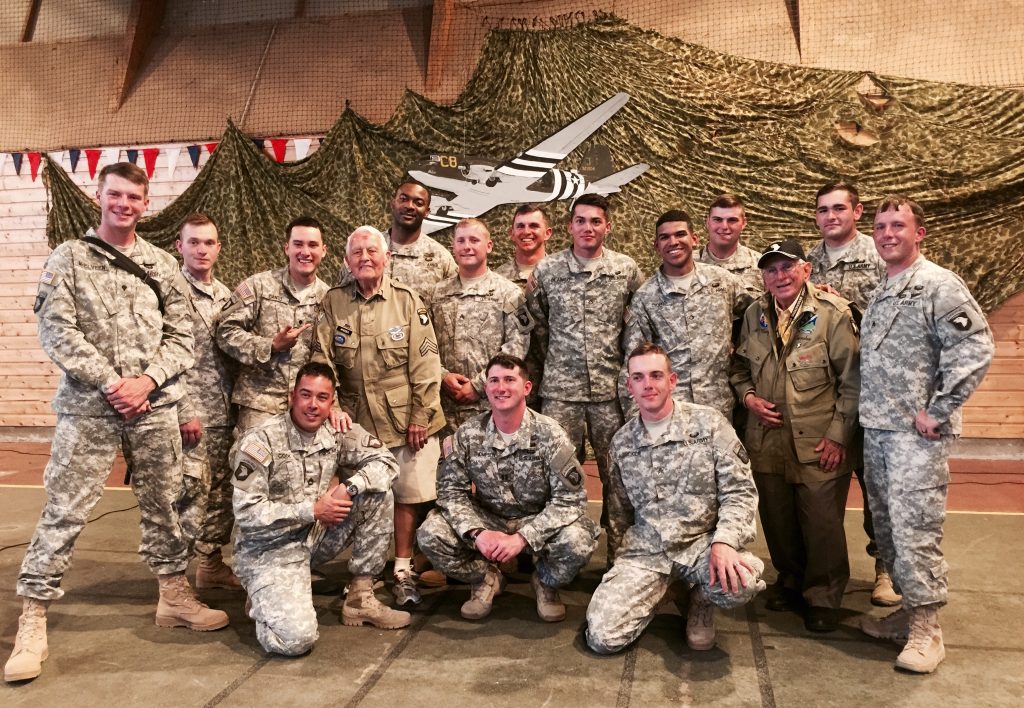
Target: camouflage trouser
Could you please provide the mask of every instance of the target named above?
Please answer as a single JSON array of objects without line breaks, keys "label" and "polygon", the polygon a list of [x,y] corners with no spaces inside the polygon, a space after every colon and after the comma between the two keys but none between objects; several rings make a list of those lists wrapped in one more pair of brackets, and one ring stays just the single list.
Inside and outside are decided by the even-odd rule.
[{"label": "camouflage trouser", "polygon": [[83,416],[59,414],[56,422],[50,460],[45,469],[44,478],[47,500],[25,556],[17,582],[18,595],[44,600],[59,599],[64,593],[59,587],[64,574],[71,565],[73,547],[101,495],[119,446],[122,450],[132,476],[131,484],[139,505],[142,536],[139,552],[155,575],[184,571],[188,562],[188,544],[181,530],[174,503],[182,483],[180,435],[175,407],[166,405],[127,422],[119,416]]},{"label": "camouflage trouser", "polygon": [[669,573],[662,573],[635,562],[630,558],[620,558],[603,577],[588,606],[586,640],[591,649],[600,654],[610,654],[621,650],[637,639],[651,621],[659,604],[674,581],[681,578],[693,586],[700,586],[710,601],[718,607],[729,609],[743,605],[751,601],[757,593],[766,588],[761,576],[764,566],[760,559],[745,551],[740,552],[740,557],[757,572],[753,578],[744,569],[739,570],[748,583],[735,594],[724,590],[720,584],[709,586],[710,545],[701,555],[694,566],[674,565]]},{"label": "camouflage trouser", "polygon": [[[543,399],[543,414],[553,418],[564,428],[577,452],[577,456],[581,463],[585,460],[585,444],[588,439],[594,452],[602,487],[602,508],[600,520],[601,527],[607,529],[608,453],[612,437],[624,423],[622,411],[617,399],[598,402],[571,402]],[[615,549],[609,548],[609,558],[614,557]]]},{"label": "camouflage trouser", "polygon": [[233,524],[231,470],[228,463],[228,455],[233,442],[233,432],[231,427],[212,427],[203,429],[201,440],[194,446],[183,450],[183,483],[181,493],[176,503],[182,529],[190,542],[190,549],[204,555],[212,554],[230,541]]},{"label": "camouflage trouser", "polygon": [[238,407],[236,423],[234,430],[234,438],[237,439],[248,430],[258,425],[276,414],[276,412],[270,412],[242,406]]},{"label": "camouflage trouser", "polygon": [[[470,542],[460,538],[441,512],[435,509],[428,516],[417,532],[418,547],[428,556],[434,566],[449,576],[468,583],[479,583],[484,577],[489,563]],[[559,529],[554,535],[547,539],[543,547],[535,550],[538,560],[536,565],[538,577],[542,583],[550,587],[560,587],[572,581],[589,560],[597,544],[596,537],[599,533],[595,524],[586,516],[582,516],[570,525]],[[505,519],[478,508],[487,528],[509,534],[515,533],[533,518]]]},{"label": "camouflage trouser", "polygon": [[909,608],[946,602],[948,565],[944,559],[940,546],[943,535],[947,489],[949,477],[948,458],[954,436],[944,436],[938,441],[928,441],[916,433],[865,429],[865,445],[864,449],[866,481],[879,554],[892,576],[895,591],[903,595],[903,606]]},{"label": "camouflage trouser", "polygon": [[393,516],[393,496],[390,491],[384,493],[365,493],[357,496],[351,513],[343,522],[328,529],[311,550],[304,544],[275,549],[265,555],[239,551],[235,557],[235,571],[249,596],[251,604],[250,617],[255,621],[257,638],[265,651],[292,656],[302,654],[310,650],[318,637],[317,617],[312,601],[310,564],[319,567],[335,558],[351,543],[353,547],[348,569],[353,576],[376,576],[383,572],[392,538]]},{"label": "camouflage trouser", "polygon": [[458,405],[444,393],[441,399],[443,411],[447,422],[446,426],[438,436],[442,439],[448,435],[453,435],[465,421],[491,409],[486,398],[472,404]]}]

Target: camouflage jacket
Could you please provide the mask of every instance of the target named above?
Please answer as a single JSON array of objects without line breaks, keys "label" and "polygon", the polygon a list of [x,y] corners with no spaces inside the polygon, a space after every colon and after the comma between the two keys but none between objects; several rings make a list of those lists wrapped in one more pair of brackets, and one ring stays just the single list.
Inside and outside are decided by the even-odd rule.
[{"label": "camouflage jacket", "polygon": [[878,254],[871,237],[858,232],[848,250],[833,264],[830,260],[823,241],[814,246],[807,255],[807,259],[812,265],[811,282],[815,284],[827,284],[836,290],[840,295],[854,304],[862,315],[865,310],[872,294],[879,282],[885,279],[886,266]]},{"label": "camouflage jacket", "polygon": [[[38,319],[38,333],[42,349],[63,372],[51,405],[57,413],[98,416],[117,415],[104,396],[105,388],[123,378],[148,375],[158,386],[148,398],[153,408],[176,403],[185,391],[179,375],[193,364],[193,338],[185,294],[187,288],[174,257],[137,236],[129,257],[138,264],[157,282],[165,305],[162,313],[155,292],[138,277],[113,265],[113,259],[101,249],[80,239],[63,242],[49,255],[40,277],[34,311]],[[97,236],[92,228],[85,236]]]},{"label": "camouflage jacket", "polygon": [[698,261],[700,262],[721,267],[728,271],[741,280],[744,286],[754,300],[764,293],[763,278],[757,264],[760,257],[759,253],[742,244],[738,244],[737,249],[731,256],[723,261],[714,258],[708,251],[706,246],[700,249]]},{"label": "camouflage jacket", "polygon": [[543,398],[563,401],[596,402],[616,399],[619,374],[623,363],[622,338],[625,314],[633,294],[643,281],[641,272],[632,258],[605,248],[601,257],[585,268],[568,248],[539,262],[532,276],[527,297],[528,307],[535,320],[534,335],[545,358],[540,394]]},{"label": "camouflage jacket", "polygon": [[[776,334],[777,320],[774,301],[767,293],[747,310],[730,372],[730,379],[740,400],[748,390],[775,404],[783,419],[782,428],[765,428],[754,413],[747,414],[744,442],[755,472],[785,474],[788,482],[805,483],[835,478],[861,466],[861,448],[857,441],[857,412],[860,383],[858,335],[848,301],[815,288],[807,284],[803,304],[794,316],[789,343],[784,346]],[[825,471],[819,467],[821,453],[814,450],[824,437],[846,447],[846,459],[834,471]]]},{"label": "camouflage jacket", "polygon": [[405,445],[408,426],[412,423],[427,428],[429,435],[439,431],[446,425],[439,398],[441,370],[435,334],[426,308],[415,291],[384,276],[380,289],[368,299],[361,294],[355,282],[330,289],[323,300],[315,331],[312,360],[327,363],[334,369],[339,381],[339,402],[352,416],[354,420],[378,436],[390,448]]},{"label": "camouflage jacket", "polygon": [[328,490],[334,477],[358,488],[360,492],[387,492],[398,475],[398,464],[382,442],[356,423],[347,433],[336,434],[325,421],[309,442],[304,441],[287,411],[276,415],[244,433],[231,449],[230,460],[234,488],[233,507],[239,530],[234,553],[244,556],[281,550],[287,561],[289,548],[294,551],[304,544],[314,519],[313,513],[315,501]]},{"label": "camouflage jacket", "polygon": [[923,409],[941,424],[940,433],[959,435],[963,429],[961,407],[981,382],[992,361],[994,350],[993,337],[982,311],[964,283],[958,276],[921,256],[906,271],[879,285],[863,318],[861,375],[860,422],[866,428],[896,431],[914,431],[913,420],[918,411]]},{"label": "camouflage jacket", "polygon": [[234,425],[235,417],[231,402],[232,389],[237,367],[234,361],[216,346],[215,337],[217,326],[225,303],[231,295],[231,291],[220,281],[215,279],[209,284],[197,280],[183,267],[182,274],[189,287],[186,294],[195,342],[195,365],[183,374],[187,392],[179,402],[179,422],[186,422],[198,416],[203,427],[229,427]]},{"label": "camouflage jacket", "polygon": [[524,276],[514,256],[510,260],[492,270],[499,275],[511,281],[525,291],[530,277]]},{"label": "camouflage jacket", "polygon": [[319,278],[299,296],[285,268],[252,275],[238,285],[224,309],[216,332],[216,343],[222,350],[241,364],[232,397],[234,403],[249,408],[274,413],[288,410],[288,394],[298,370],[308,359],[313,331],[307,330],[290,351],[272,352],[272,339],[281,329],[314,322],[318,305],[329,287]]},{"label": "camouflage jacket", "polygon": [[443,442],[444,456],[437,480],[437,504],[445,518],[460,537],[475,528],[489,528],[478,510],[482,509],[507,520],[533,516],[519,531],[533,551],[540,550],[554,533],[585,515],[587,502],[583,474],[573,446],[559,424],[552,419],[527,409],[515,438],[507,446],[494,425],[489,412],[473,417]]},{"label": "camouflage jacket", "polygon": [[[646,341],[654,343],[666,350],[678,379],[674,395],[689,402],[714,407],[728,417],[732,415],[734,400],[728,377],[729,363],[732,347],[733,323],[741,318],[753,299],[737,277],[716,266],[695,262],[694,278],[688,292],[678,291],[660,269],[634,293],[627,317],[623,348],[626,356],[637,346]],[[620,380],[620,399],[628,416],[637,409],[625,388],[628,371],[624,363]]]},{"label": "camouflage jacket", "polygon": [[607,492],[609,535],[619,546],[616,561],[627,559],[666,574],[675,562],[690,567],[712,543],[721,542],[739,550],[754,540],[756,532],[755,518],[758,498],[747,456],[729,421],[715,409],[675,399],[670,426],[657,440],[652,440],[639,415],[632,417],[613,437],[610,450],[609,488]]}]

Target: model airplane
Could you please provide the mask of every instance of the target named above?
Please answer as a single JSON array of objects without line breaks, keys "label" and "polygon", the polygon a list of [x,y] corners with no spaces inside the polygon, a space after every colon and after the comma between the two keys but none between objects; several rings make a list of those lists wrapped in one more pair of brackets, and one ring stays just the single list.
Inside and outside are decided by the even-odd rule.
[{"label": "model airplane", "polygon": [[430,212],[423,224],[423,233],[431,233],[453,226],[462,218],[477,217],[502,204],[550,201],[572,199],[587,193],[606,195],[615,192],[647,170],[648,164],[639,163],[592,181],[579,171],[557,169],[556,165],[620,110],[630,98],[627,93],[618,93],[550,136],[511,159],[496,166],[480,160],[462,160],[452,155],[435,155],[424,169],[410,169],[409,175],[431,189],[445,192],[452,196],[433,195]]}]

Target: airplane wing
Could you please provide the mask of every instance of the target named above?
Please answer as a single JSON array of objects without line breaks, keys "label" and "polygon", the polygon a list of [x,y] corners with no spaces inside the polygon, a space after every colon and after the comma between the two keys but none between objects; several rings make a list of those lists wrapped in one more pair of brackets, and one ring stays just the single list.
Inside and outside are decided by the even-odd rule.
[{"label": "airplane wing", "polygon": [[557,132],[497,167],[495,172],[517,177],[531,177],[538,180],[584,141],[628,102],[630,96],[625,92],[616,94]]}]

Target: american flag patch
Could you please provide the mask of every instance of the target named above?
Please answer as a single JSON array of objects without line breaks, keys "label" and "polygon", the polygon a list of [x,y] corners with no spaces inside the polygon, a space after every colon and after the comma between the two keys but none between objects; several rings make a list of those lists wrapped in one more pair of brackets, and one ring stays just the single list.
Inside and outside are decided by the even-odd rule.
[{"label": "american flag patch", "polygon": [[234,295],[244,301],[250,301],[254,299],[254,295],[247,279],[237,286]]},{"label": "american flag patch", "polygon": [[52,284],[57,275],[53,272],[44,270],[41,274],[40,279],[40,283],[48,285]]},{"label": "american flag patch", "polygon": [[265,465],[270,460],[272,455],[271,450],[258,440],[254,439],[250,439],[243,444],[241,448],[242,453],[249,456],[260,464]]}]

